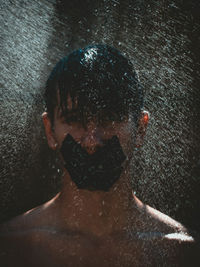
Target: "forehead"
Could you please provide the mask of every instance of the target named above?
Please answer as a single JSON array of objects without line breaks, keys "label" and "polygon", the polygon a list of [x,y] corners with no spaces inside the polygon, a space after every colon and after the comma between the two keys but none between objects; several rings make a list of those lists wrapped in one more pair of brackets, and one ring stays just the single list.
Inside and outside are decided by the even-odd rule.
[{"label": "forehead", "polygon": [[87,98],[85,104],[82,98],[81,100],[78,96],[71,96],[69,92],[67,94],[65,98],[65,101],[61,100],[59,90],[57,92],[57,103],[55,111],[56,111],[58,117],[59,116],[67,116],[72,113],[77,115],[81,117],[82,116],[86,118],[93,118],[98,117],[102,120],[107,117],[109,116],[113,116],[113,120],[121,120],[127,119],[128,116],[129,118],[129,112],[121,107],[119,108],[113,108],[113,105],[108,105],[110,104],[102,102],[97,99],[92,99],[91,101],[87,102]]}]

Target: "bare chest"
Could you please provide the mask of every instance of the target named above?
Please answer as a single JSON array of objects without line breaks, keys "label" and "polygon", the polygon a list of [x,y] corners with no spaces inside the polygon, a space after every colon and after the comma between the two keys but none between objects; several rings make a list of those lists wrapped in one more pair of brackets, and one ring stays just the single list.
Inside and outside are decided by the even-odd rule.
[{"label": "bare chest", "polygon": [[29,266],[67,267],[76,266],[76,267],[83,266],[107,267],[110,266],[114,267],[121,266],[154,266],[153,263],[157,253],[156,249],[152,250],[152,242],[143,242],[139,240],[126,238],[123,236],[100,238],[88,237],[77,234],[54,234],[42,235],[36,234],[32,240],[32,244],[27,246],[27,255],[30,255],[30,261]]},{"label": "bare chest", "polygon": [[[11,252],[8,252],[9,260],[12,258],[12,263],[5,266],[29,266],[46,267],[44,266],[53,267],[85,267],[83,266],[89,267],[93,266],[98,267],[121,266],[125,267],[132,266],[130,267],[149,266],[157,266],[157,261],[160,263],[166,261],[166,256],[168,253],[167,247],[163,246],[162,241],[155,242],[155,240],[143,241],[138,239],[127,237],[123,235],[113,236],[109,236],[102,238],[96,238],[75,233],[62,233],[43,231],[36,231],[30,235],[22,237],[18,240],[13,242],[13,248]],[[167,266],[161,264],[159,266]]]}]

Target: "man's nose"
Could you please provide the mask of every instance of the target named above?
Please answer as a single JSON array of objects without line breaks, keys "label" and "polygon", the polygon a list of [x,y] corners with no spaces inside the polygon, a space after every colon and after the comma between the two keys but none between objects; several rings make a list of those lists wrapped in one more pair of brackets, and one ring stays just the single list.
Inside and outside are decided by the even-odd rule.
[{"label": "man's nose", "polygon": [[101,129],[99,127],[92,123],[91,123],[87,125],[87,128],[84,137],[82,141],[82,147],[86,149],[86,150],[89,154],[93,154],[98,148],[99,147],[103,146],[102,133]]}]

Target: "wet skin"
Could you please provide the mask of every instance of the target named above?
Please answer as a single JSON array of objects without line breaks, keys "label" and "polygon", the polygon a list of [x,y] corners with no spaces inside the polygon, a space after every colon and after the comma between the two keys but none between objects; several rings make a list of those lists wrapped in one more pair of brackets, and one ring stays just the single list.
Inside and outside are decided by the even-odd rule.
[{"label": "wet skin", "polygon": [[[195,266],[199,266],[197,257],[199,248],[193,238],[188,235],[187,230],[182,225],[154,209],[142,203],[137,197],[132,194],[129,158],[135,145],[139,147],[142,143],[148,120],[148,113],[142,112],[137,129],[133,127],[133,123],[127,119],[122,122],[111,122],[99,125],[95,120],[89,120],[87,127],[83,127],[80,123],[73,119],[67,121],[59,113],[59,109],[55,110],[54,127],[52,126],[47,113],[42,114],[48,143],[51,149],[59,149],[64,139],[68,133],[92,155],[97,147],[103,145],[103,140],[110,139],[114,134],[118,137],[123,150],[127,157],[124,170],[119,179],[109,192],[93,191],[78,189],[72,181],[68,172],[63,167],[63,188],[57,196],[48,202],[2,225],[0,232],[0,266],[47,266],[51,267],[72,266],[95,266],[99,267],[116,266]],[[68,99],[70,107],[70,99]]]},{"label": "wet skin", "polygon": [[77,226],[73,228],[65,226],[71,223],[60,223],[68,219],[59,214],[59,194],[53,200],[20,216],[9,222],[1,226],[0,247],[0,258],[1,266],[59,266],[57,267],[66,266],[132,266],[198,266],[198,253],[199,249],[193,238],[188,235],[186,229],[180,224],[163,214],[147,206],[144,206],[135,196],[133,199],[134,216],[137,216],[131,226],[119,231],[102,234],[95,233],[90,231],[79,231]]}]

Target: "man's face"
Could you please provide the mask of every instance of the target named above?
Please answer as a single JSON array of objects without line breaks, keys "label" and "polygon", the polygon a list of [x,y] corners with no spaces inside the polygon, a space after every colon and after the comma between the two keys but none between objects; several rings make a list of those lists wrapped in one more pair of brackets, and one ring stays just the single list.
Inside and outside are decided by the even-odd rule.
[{"label": "man's face", "polygon": [[61,146],[63,141],[68,134],[70,134],[76,142],[80,144],[87,152],[89,154],[93,154],[97,149],[99,147],[103,146],[105,141],[110,139],[114,136],[117,136],[124,152],[128,157],[132,153],[134,140],[133,139],[134,133],[136,130],[134,126],[134,122],[130,118],[126,118],[120,122],[110,120],[106,120],[100,123],[99,123],[95,117],[88,118],[87,124],[85,125],[80,121],[78,115],[76,111],[72,110],[72,102],[70,97],[68,97],[68,105],[69,111],[67,115],[63,116],[62,117],[60,109],[57,106],[54,113],[54,120],[53,135],[59,149]]},{"label": "man's face", "polygon": [[43,113],[43,119],[49,146],[53,149],[58,149],[59,152],[63,161],[63,167],[67,170],[77,187],[81,189],[108,191],[119,178],[124,167],[129,165],[122,165],[126,162],[129,164],[134,148],[134,145],[141,146],[148,120],[148,113],[142,111],[138,124],[137,130],[133,118],[127,116],[127,117],[122,120],[116,120],[116,114],[98,113],[98,116],[92,115],[84,117],[84,124],[80,119],[76,106],[72,109],[72,102],[70,97],[68,96],[67,102],[68,110],[63,116],[61,110],[57,105],[54,112],[54,123],[52,126],[47,113]]}]

